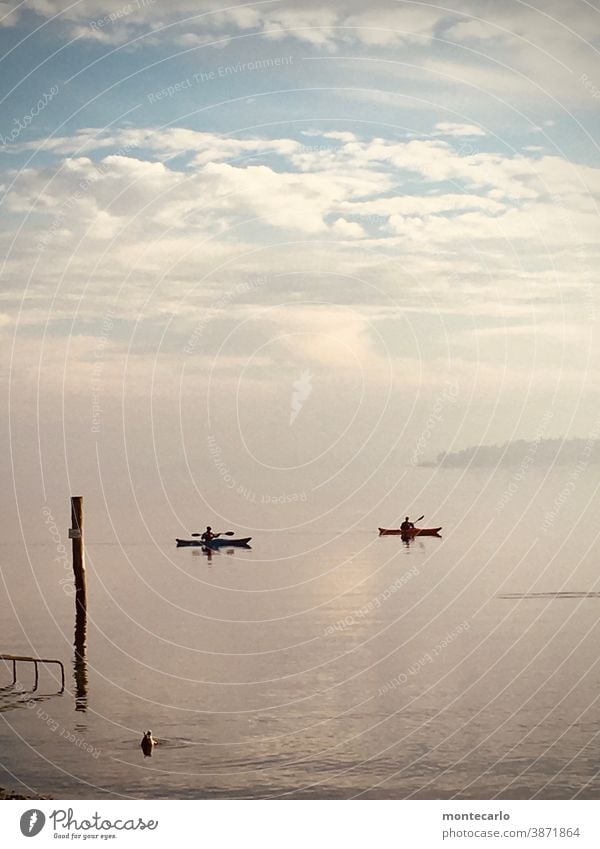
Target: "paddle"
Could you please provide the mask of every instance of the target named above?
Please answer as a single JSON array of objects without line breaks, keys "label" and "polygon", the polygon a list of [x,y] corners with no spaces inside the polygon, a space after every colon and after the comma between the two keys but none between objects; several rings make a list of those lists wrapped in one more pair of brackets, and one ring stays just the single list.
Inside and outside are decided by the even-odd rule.
[{"label": "paddle", "polygon": [[[217,538],[217,537],[225,535],[228,536],[234,536],[235,532],[231,531],[228,531],[224,532],[220,532],[216,534],[213,535],[213,538]],[[194,537],[199,537],[203,535],[200,533],[192,533],[191,536]]]}]

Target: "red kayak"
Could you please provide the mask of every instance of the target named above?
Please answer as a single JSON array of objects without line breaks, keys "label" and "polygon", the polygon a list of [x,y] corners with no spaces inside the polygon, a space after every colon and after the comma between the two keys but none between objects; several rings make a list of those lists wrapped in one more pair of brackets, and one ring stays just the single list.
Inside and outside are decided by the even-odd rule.
[{"label": "red kayak", "polygon": [[379,535],[398,535],[407,537],[420,536],[440,536],[441,527],[437,528],[422,529],[420,528],[413,528],[405,530],[399,529],[389,529],[379,528]]}]

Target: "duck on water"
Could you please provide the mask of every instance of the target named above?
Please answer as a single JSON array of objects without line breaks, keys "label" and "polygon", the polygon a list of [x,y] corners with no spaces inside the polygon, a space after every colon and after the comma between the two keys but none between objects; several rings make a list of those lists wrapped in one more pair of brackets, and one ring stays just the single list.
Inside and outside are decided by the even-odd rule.
[{"label": "duck on water", "polygon": [[142,750],[145,757],[151,757],[152,755],[153,749],[156,744],[156,742],[152,736],[152,732],[153,731],[149,730],[145,732],[140,745]]}]

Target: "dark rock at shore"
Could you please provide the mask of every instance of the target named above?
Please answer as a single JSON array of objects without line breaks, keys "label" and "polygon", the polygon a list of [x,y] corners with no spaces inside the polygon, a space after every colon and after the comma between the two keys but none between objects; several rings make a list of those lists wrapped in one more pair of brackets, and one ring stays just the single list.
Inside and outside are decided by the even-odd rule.
[{"label": "dark rock at shore", "polygon": [[28,796],[22,795],[18,793],[13,792],[0,787],[0,801],[5,800],[47,800],[53,797],[45,796],[32,795]]}]

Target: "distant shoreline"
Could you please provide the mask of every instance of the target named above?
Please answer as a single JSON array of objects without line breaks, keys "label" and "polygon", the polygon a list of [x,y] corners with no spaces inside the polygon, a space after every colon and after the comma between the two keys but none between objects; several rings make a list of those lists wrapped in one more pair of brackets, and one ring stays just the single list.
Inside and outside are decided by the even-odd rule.
[{"label": "distant shoreline", "polygon": [[419,468],[460,469],[469,468],[501,468],[510,469],[519,468],[523,470],[533,467],[546,469],[558,466],[572,466],[578,464],[585,466],[600,463],[600,441],[597,428],[590,438],[537,438],[533,440],[514,440],[498,445],[477,445],[453,452],[442,452],[434,459],[411,464]]}]

